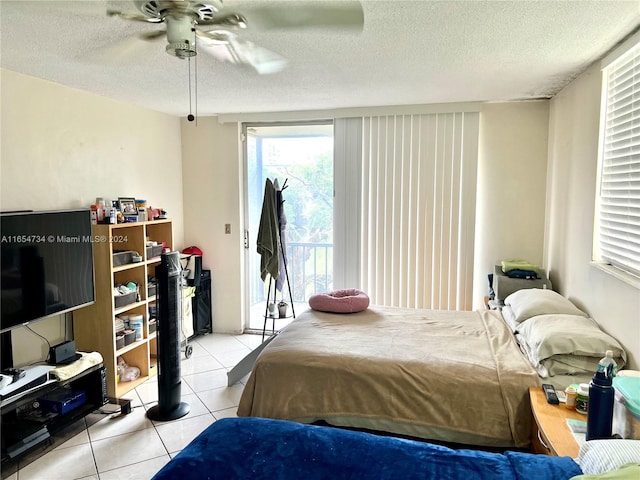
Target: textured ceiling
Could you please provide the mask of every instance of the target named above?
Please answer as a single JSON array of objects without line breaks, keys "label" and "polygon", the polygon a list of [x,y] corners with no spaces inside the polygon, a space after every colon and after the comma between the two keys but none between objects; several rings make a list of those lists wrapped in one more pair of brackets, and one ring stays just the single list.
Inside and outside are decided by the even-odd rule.
[{"label": "textured ceiling", "polygon": [[[550,97],[640,25],[640,1],[445,1],[363,0],[365,27],[357,33],[322,30],[258,31],[251,28],[251,9],[276,0],[224,0],[225,8],[246,14],[250,25],[241,37],[278,53],[290,61],[287,70],[271,75],[260,75],[250,69],[216,61],[211,55],[199,54],[197,65],[197,114],[308,110],[370,106],[482,101],[503,101]],[[163,42],[144,42],[135,36],[161,27],[106,16],[107,7],[137,13],[132,1],[0,1],[0,67],[167,113],[183,116],[189,112],[188,62],[165,54]]]}]

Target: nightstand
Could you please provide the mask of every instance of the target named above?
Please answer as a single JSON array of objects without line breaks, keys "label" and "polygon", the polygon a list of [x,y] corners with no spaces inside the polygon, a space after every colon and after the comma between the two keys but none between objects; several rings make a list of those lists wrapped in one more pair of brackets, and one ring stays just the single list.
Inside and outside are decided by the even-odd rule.
[{"label": "nightstand", "polygon": [[586,422],[587,416],[566,408],[564,404],[554,405],[548,404],[541,387],[530,387],[529,392],[533,417],[532,428],[532,452],[537,453],[558,456],[566,456],[577,458],[579,451],[579,446],[565,421],[569,418]]}]

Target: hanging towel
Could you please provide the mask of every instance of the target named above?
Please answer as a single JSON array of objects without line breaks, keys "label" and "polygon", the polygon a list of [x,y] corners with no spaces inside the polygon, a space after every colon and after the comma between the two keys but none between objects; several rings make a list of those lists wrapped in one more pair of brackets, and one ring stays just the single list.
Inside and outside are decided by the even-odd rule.
[{"label": "hanging towel", "polygon": [[276,205],[279,228],[280,247],[278,251],[279,263],[279,274],[276,280],[276,289],[281,292],[283,288],[286,274],[286,265],[287,261],[286,256],[286,237],[287,219],[284,210],[284,201],[282,191],[286,186],[286,180],[282,190],[277,179],[273,182],[276,193]]},{"label": "hanging towel", "polygon": [[539,267],[536,265],[529,262],[525,260],[512,260],[504,261],[504,259],[501,263],[503,272],[507,273],[512,270],[526,270],[535,272],[536,276],[539,272]]},{"label": "hanging towel", "polygon": [[279,230],[277,211],[276,191],[271,180],[267,179],[265,183],[265,189],[261,215],[257,240],[257,252],[261,255],[260,270],[262,280],[264,281],[269,273],[273,279],[277,279],[279,275],[279,253],[280,249]]}]

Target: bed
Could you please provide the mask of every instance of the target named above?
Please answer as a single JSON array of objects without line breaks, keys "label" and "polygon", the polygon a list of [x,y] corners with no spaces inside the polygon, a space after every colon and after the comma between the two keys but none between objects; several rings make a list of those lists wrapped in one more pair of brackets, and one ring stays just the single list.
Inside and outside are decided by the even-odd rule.
[{"label": "bed", "polygon": [[446,447],[404,439],[374,435],[367,433],[261,418],[226,418],[215,422],[197,437],[154,476],[152,480],[191,479],[233,480],[238,479],[298,480],[343,479],[401,480],[417,478],[428,480],[456,479],[499,480],[567,480],[583,472],[576,462],[568,457],[556,457],[508,451],[503,454],[469,450],[454,450]]},{"label": "bed", "polygon": [[446,442],[486,446],[525,447],[530,442],[531,420],[528,388],[539,385],[539,377],[519,349],[510,330],[497,311],[478,311],[460,312],[378,307],[372,307],[360,313],[338,314],[309,310],[301,314],[278,335],[258,356],[239,403],[238,416],[264,417],[310,423],[319,422]]},{"label": "bed", "polygon": [[530,444],[531,418],[528,390],[543,383],[552,383],[560,389],[591,377],[605,351],[612,349],[619,367],[624,366],[625,352],[617,341],[600,330],[596,322],[560,294],[547,289],[528,289],[511,294],[505,301],[514,315],[506,320],[500,311],[441,311],[373,306],[359,313],[343,314],[307,310],[283,330],[258,356],[239,403],[238,415],[290,420],[305,423],[323,423],[450,443],[484,446],[525,447]]}]

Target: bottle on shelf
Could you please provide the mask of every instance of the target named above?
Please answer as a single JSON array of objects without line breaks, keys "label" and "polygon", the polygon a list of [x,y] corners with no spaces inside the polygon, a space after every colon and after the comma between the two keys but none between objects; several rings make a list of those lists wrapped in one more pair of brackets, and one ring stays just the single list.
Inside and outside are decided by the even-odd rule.
[{"label": "bottle on shelf", "polygon": [[605,357],[600,360],[597,371],[593,377],[589,385],[589,403],[587,415],[587,421],[586,440],[601,439],[610,438],[612,433],[612,424],[614,400],[614,389],[612,385],[612,381],[616,371],[617,365],[613,357],[613,352],[607,349]]}]

